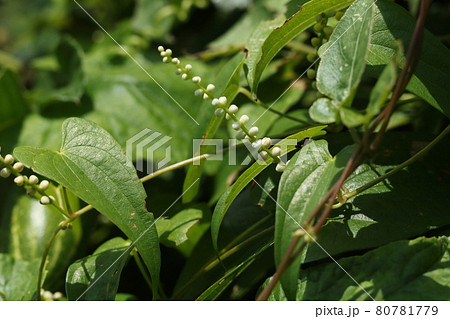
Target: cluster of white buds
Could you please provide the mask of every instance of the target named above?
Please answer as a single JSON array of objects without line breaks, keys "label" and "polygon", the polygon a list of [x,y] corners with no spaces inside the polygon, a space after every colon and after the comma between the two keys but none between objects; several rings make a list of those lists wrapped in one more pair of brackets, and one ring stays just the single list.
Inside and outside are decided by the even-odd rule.
[{"label": "cluster of white buds", "polygon": [[163,62],[168,63],[172,63],[177,66],[176,74],[181,76],[184,80],[191,79],[193,83],[197,85],[198,89],[193,93],[197,96],[202,96],[204,100],[212,99],[211,103],[215,108],[214,115],[220,118],[225,114],[226,119],[232,121],[232,127],[236,132],[235,136],[237,140],[247,140],[251,143],[252,147],[258,151],[260,160],[265,161],[268,157],[272,157],[273,161],[277,164],[276,171],[283,172],[286,164],[280,158],[282,152],[280,148],[276,146],[270,149],[271,143],[271,139],[267,137],[261,139],[257,138],[260,129],[256,126],[253,126],[249,128],[246,125],[250,120],[247,115],[242,115],[239,119],[236,115],[239,109],[235,104],[229,105],[227,97],[223,96],[216,98],[212,93],[215,88],[214,84],[208,84],[205,89],[201,84],[201,77],[196,75],[194,77],[190,72],[193,68],[189,63],[183,68],[179,59],[172,57],[172,50],[159,46],[158,50],[163,58]]},{"label": "cluster of white buds", "polygon": [[[49,188],[50,184],[48,180],[44,180],[39,183],[39,179],[37,176],[33,175],[28,176],[21,174],[24,168],[23,164],[19,162],[14,162],[14,157],[10,154],[8,154],[3,158],[0,153],[0,166],[2,163],[5,167],[0,170],[0,176],[4,178],[8,178],[12,175],[15,176],[14,181],[15,184],[20,187],[24,187],[26,190],[28,196],[34,196],[37,192],[41,195],[40,202],[43,205],[47,205],[56,199],[52,196],[47,196],[45,192]],[[1,147],[0,150],[1,153]]]}]

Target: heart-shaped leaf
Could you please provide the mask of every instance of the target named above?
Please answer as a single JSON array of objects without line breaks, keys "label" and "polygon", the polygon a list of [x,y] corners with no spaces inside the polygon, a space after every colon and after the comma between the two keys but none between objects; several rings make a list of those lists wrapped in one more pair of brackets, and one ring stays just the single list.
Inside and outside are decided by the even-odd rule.
[{"label": "heart-shaped leaf", "polygon": [[19,147],[15,149],[14,153],[17,158],[36,172],[62,185],[67,188],[84,201],[90,204],[108,218],[124,232],[132,241],[136,241],[136,245],[146,264],[152,277],[155,293],[158,286],[160,261],[159,243],[153,215],[147,212],[145,204],[146,194],[142,185],[130,160],[126,157],[121,148],[108,132],[92,122],[77,118],[69,118],[63,123],[62,132],[62,145],[59,152],[55,151],[30,147]]}]

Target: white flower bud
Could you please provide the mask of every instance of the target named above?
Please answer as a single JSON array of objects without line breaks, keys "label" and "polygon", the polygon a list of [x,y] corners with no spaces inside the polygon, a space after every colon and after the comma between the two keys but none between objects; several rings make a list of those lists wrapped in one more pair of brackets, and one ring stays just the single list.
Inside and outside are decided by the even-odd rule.
[{"label": "white flower bud", "polygon": [[216,98],[215,97],[212,101],[212,105],[216,107],[217,106],[219,105],[219,100]]},{"label": "white flower bud", "polygon": [[40,190],[45,191],[48,189],[50,184],[48,180],[43,180],[40,184],[39,186]]},{"label": "white flower bud", "polygon": [[4,163],[7,165],[10,165],[14,163],[14,158],[11,154],[7,154],[4,159]]},{"label": "white flower bud", "polygon": [[179,68],[175,71],[176,75],[180,75],[182,72],[182,70],[183,69]]},{"label": "white flower bud", "polygon": [[185,67],[186,71],[188,71],[192,70],[192,65],[191,64],[187,64]]},{"label": "white flower bud", "polygon": [[271,146],[271,139],[268,137],[264,137],[262,140],[262,144],[263,146],[268,148],[269,147]]},{"label": "white flower bud", "polygon": [[233,105],[230,105],[229,109],[228,109],[230,113],[234,114],[238,112],[238,108],[235,104],[231,104]]},{"label": "white flower bud", "polygon": [[242,131],[238,131],[235,136],[237,140],[241,140],[245,138],[245,133]]},{"label": "white flower bud", "polygon": [[276,171],[281,173],[282,172],[285,170],[285,164],[282,162],[281,162],[277,164],[275,170],[276,168]]},{"label": "white flower bud", "polygon": [[212,92],[215,88],[216,87],[212,84],[208,84],[206,89],[208,92]]},{"label": "white flower bud", "polygon": [[10,169],[5,167],[6,168],[3,168],[0,172],[0,176],[4,178],[8,178],[11,174],[11,173]]},{"label": "white flower bud", "polygon": [[182,74],[182,79],[185,80],[189,79],[188,78],[188,75],[185,73]]},{"label": "white flower bud", "polygon": [[23,171],[24,167],[24,165],[20,162],[16,162],[13,166],[14,169],[18,172],[19,172],[19,173]]},{"label": "white flower bud", "polygon": [[240,118],[240,123],[245,124],[249,121],[249,117],[246,115],[242,115]]},{"label": "white flower bud", "polygon": [[43,205],[49,205],[51,201],[49,197],[46,196],[42,196],[40,200],[40,203]]},{"label": "white flower bud", "polygon": [[232,124],[232,128],[237,131],[240,130],[241,126],[241,123],[237,122],[235,122]]},{"label": "white flower bud", "polygon": [[225,96],[221,96],[219,99],[219,103],[221,106],[225,106],[227,103],[227,98]]},{"label": "white flower bud", "polygon": [[208,100],[210,98],[208,94],[206,92],[205,94],[204,92],[203,97],[204,100]]},{"label": "white flower bud", "polygon": [[223,109],[219,108],[215,110],[215,114],[217,117],[221,117],[223,115],[224,111]]},{"label": "white flower bud", "polygon": [[24,182],[24,177],[22,176],[18,176],[14,179],[14,183],[18,186],[23,186]]},{"label": "white flower bud", "polygon": [[166,49],[165,53],[166,51],[167,56],[171,56],[172,54],[172,50],[170,49]]},{"label": "white flower bud", "polygon": [[159,52],[163,52],[165,50],[163,46],[158,46],[158,50]]},{"label": "white flower bud", "polygon": [[268,153],[265,151],[261,151],[259,154],[260,159],[264,161],[268,158]]},{"label": "white flower bud", "polygon": [[56,292],[53,294],[53,298],[56,299],[60,299],[64,297],[62,293],[60,292]]},{"label": "white flower bud", "polygon": [[173,58],[172,61],[173,64],[178,65],[180,64],[180,60],[177,58]]},{"label": "white flower bud", "polygon": [[258,150],[261,148],[262,141],[260,140],[262,139],[259,139],[257,140],[252,143],[252,147]]},{"label": "white flower bud", "polygon": [[170,61],[169,57],[165,57],[162,59],[163,63],[167,63],[170,62]]},{"label": "white flower bud", "polygon": [[51,200],[52,201],[56,201],[55,197],[50,195],[49,197]]},{"label": "white flower bud", "polygon": [[203,94],[203,90],[201,89],[197,89],[197,91],[196,89],[194,93],[195,95],[196,96],[201,96]]},{"label": "white flower bud", "polygon": [[163,51],[160,53],[161,57],[166,57],[167,55],[168,54],[164,51]]},{"label": "white flower bud", "polygon": [[274,147],[271,152],[274,157],[277,157],[281,155],[281,148],[277,147]]},{"label": "white flower bud", "polygon": [[249,130],[250,135],[255,136],[257,135],[259,131],[258,127],[254,126],[256,127],[251,127]]},{"label": "white flower bud", "polygon": [[227,112],[226,116],[226,120],[230,120],[231,118],[229,114]]},{"label": "white flower bud", "polygon": [[201,77],[197,76],[195,76],[192,78],[192,82],[195,83],[200,83],[201,81]]},{"label": "white flower bud", "polygon": [[29,183],[30,185],[34,185],[38,183],[39,181],[38,177],[34,175],[31,175],[29,178]]}]

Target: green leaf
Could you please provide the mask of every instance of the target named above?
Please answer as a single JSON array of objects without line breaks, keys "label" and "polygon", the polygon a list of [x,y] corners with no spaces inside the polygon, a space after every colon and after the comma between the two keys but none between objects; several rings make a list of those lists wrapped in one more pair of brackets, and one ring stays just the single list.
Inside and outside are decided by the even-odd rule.
[{"label": "green leaf", "polygon": [[251,35],[260,22],[271,18],[270,12],[263,6],[255,2],[255,7],[251,9],[235,23],[233,25],[229,30],[218,38],[208,44],[208,47],[215,50],[223,49],[225,47],[238,48],[243,47],[248,39],[251,39]]},{"label": "green leaf", "polygon": [[37,279],[40,265],[40,259],[35,259],[30,262],[23,261],[16,259],[12,256],[7,254],[0,254],[0,299],[6,301],[10,301],[33,300],[36,296]]},{"label": "green leaf", "polygon": [[[273,31],[275,29],[280,26],[285,19],[283,15],[275,19],[266,21],[261,21],[249,38],[247,42],[247,48],[248,54],[246,63],[247,69],[248,67],[247,78],[248,82],[251,88],[253,88],[260,79],[255,77],[255,68],[258,64],[261,58],[263,53],[261,50],[263,44],[268,37]],[[253,94],[254,96],[256,91],[252,89]]]},{"label": "green leaf", "polygon": [[309,109],[309,116],[315,121],[319,123],[326,124],[334,123],[338,114],[338,110],[336,106],[330,99],[326,98],[318,98]]},{"label": "green leaf", "polygon": [[[410,241],[404,240],[391,243],[371,251],[361,256],[348,257],[337,260],[340,266],[354,278],[347,276],[335,263],[327,263],[307,269],[301,272],[298,282],[298,292],[295,300],[371,300],[371,296],[377,300],[406,300],[409,292],[420,300],[435,300],[434,297],[440,300],[448,300],[450,296],[450,290],[448,284],[449,279],[448,272],[441,267],[448,262],[448,241],[447,237],[433,238],[422,237]],[[279,284],[269,300],[287,300]],[[434,275],[441,281],[435,282],[429,278]],[[437,291],[445,294],[438,296]],[[420,293],[414,289],[423,289]],[[446,277],[439,278],[439,273]],[[359,284],[354,283],[353,279]]]},{"label": "green leaf", "polygon": [[255,260],[259,255],[272,245],[271,242],[260,249],[246,260],[229,270],[227,272],[223,277],[218,280],[200,295],[197,299],[197,301],[212,301],[217,299],[225,290],[228,286],[234,282],[236,278],[244,272]]},{"label": "green leaf", "polygon": [[158,233],[160,237],[160,242],[165,245],[169,247],[173,247],[178,246],[188,240],[187,234],[190,229],[203,218],[203,214],[202,210],[198,209],[186,209],[181,211],[174,216],[169,219],[161,218],[156,221],[156,226]]},{"label": "green leaf", "polygon": [[[55,55],[57,64],[57,68],[56,72],[41,71],[36,87],[31,92],[31,98],[32,102],[37,104],[43,108],[51,104],[65,102],[79,103],[85,88],[85,76],[83,62],[84,53],[80,45],[73,39],[69,37],[63,37],[56,48]],[[59,104],[58,106],[66,106],[66,104]]]},{"label": "green leaf", "polygon": [[62,185],[103,214],[122,230],[132,241],[136,241],[136,245],[146,264],[152,276],[155,292],[158,286],[160,261],[158,237],[154,223],[153,214],[147,212],[145,205],[146,193],[136,174],[135,170],[130,161],[124,154],[121,148],[109,133],[90,121],[74,118],[70,118],[63,123],[62,132],[62,144],[60,152],[29,147],[19,147],[15,149],[14,153],[17,158],[36,172]]},{"label": "green leaf", "polygon": [[[273,162],[272,158],[270,157],[264,162],[259,161],[255,163],[242,174],[240,176],[232,186],[222,195],[217,204],[213,213],[211,224],[211,232],[214,249],[218,252],[218,247],[217,243],[220,226],[225,215],[228,209],[234,200],[241,191],[257,176]],[[284,151],[283,155],[292,151],[295,150],[296,144],[291,142],[295,141],[299,142],[306,138],[313,138],[324,134],[323,130],[324,126],[317,126],[292,135],[288,137],[276,144],[278,146]]]},{"label": "green leaf", "polygon": [[[176,284],[172,298],[176,300],[190,300],[195,299],[224,275],[224,267],[228,270],[242,263],[268,243],[273,243],[273,216],[257,204],[252,196],[253,189],[247,188],[238,196],[229,209],[221,227],[220,240],[221,263],[217,258],[217,254],[213,247],[210,233],[206,232],[195,247],[186,262]],[[267,250],[260,255],[266,262],[255,262],[250,267],[258,265],[266,274],[273,268],[271,251]],[[252,278],[258,277],[257,273],[253,273]]]},{"label": "green leaf", "polygon": [[[429,32],[425,30],[421,55],[413,77],[408,85],[407,89],[425,100],[448,117],[450,116],[450,103],[448,97],[448,88],[450,84],[450,53],[448,48],[438,39]],[[370,43],[370,51],[367,59],[368,65],[374,66],[370,69],[372,74],[378,76],[381,72],[381,66],[389,64],[394,56],[398,51],[398,46],[395,41],[401,39],[404,48],[408,47],[416,22],[414,18],[403,8],[399,5],[391,1],[385,0],[378,0],[375,5],[374,23]],[[404,62],[406,57],[402,57],[400,67]]]},{"label": "green leaf", "polygon": [[258,53],[255,48],[254,57],[248,60],[247,64],[249,71],[248,79],[253,93],[256,95],[257,88],[263,72],[267,66],[281,49],[290,41],[302,32],[315,23],[315,19],[317,15],[323,12],[331,10],[338,10],[346,7],[351,4],[354,0],[312,0],[302,6],[300,10],[284,22],[281,27],[278,19],[278,27],[274,29],[269,33],[261,34],[265,39],[261,47],[261,40],[258,40]]},{"label": "green leaf", "polygon": [[366,61],[370,40],[370,34],[373,22],[373,14],[374,10],[372,0],[357,0],[350,6],[330,37],[329,44],[326,51],[322,54],[321,59],[317,73],[317,88],[323,94],[338,102],[339,106],[349,107],[351,103],[365,68]]},{"label": "green leaf", "polygon": [[392,63],[387,64],[377,81],[377,82],[371,92],[369,103],[366,109],[367,115],[370,117],[374,116],[379,113],[386,101],[396,82],[397,78],[397,70],[394,61],[390,62]]},{"label": "green leaf", "polygon": [[[13,258],[25,261],[31,261],[41,258],[43,254],[47,243],[52,233],[64,219],[60,212],[52,206],[42,206],[37,199],[24,195],[18,197],[14,196],[10,193],[8,197],[15,203],[11,210],[5,210],[2,217],[2,229],[1,227],[2,240],[0,244],[1,250],[9,253]],[[67,268],[74,257],[82,237],[81,220],[79,219],[73,222],[71,228],[59,233],[53,242],[52,246],[48,254],[48,262],[46,266],[47,275],[44,284],[44,288],[51,289],[59,284],[59,280],[63,278]],[[79,199],[69,192],[68,193],[71,208],[75,211],[79,209]],[[56,188],[51,186],[47,193],[57,198],[61,198],[61,187]]]},{"label": "green leaf", "polygon": [[17,76],[10,70],[1,70],[0,75],[0,132],[16,123],[21,120],[24,116],[26,112],[26,107],[25,102],[22,96],[21,90],[19,86]]},{"label": "green leaf", "polygon": [[[449,203],[447,195],[450,191],[450,185],[448,176],[441,173],[447,169],[450,155],[447,151],[448,140],[440,143],[425,157],[380,183],[355,196],[339,209],[333,210],[332,214],[320,232],[319,242],[326,251],[333,256],[338,256],[377,247],[398,240],[413,238],[424,234],[438,227],[445,227],[450,224],[450,216],[447,212]],[[346,181],[344,185],[349,191],[353,191],[382,175],[392,170],[395,166],[408,158],[417,151],[417,145],[425,145],[430,139],[413,134],[399,133],[392,133],[387,134],[385,141],[380,148],[384,150],[373,161],[373,165],[361,165]],[[314,245],[309,247],[305,262],[312,262],[328,257],[320,247]]]},{"label": "green leaf", "polygon": [[[345,148],[334,157],[328,152],[327,142],[323,140],[311,142],[302,148],[291,160],[291,164],[287,166],[281,177],[278,193],[276,212],[275,235],[275,261],[277,265],[280,263],[285,253],[293,240],[293,233],[300,228],[320,201],[339,177],[347,161],[350,157],[355,147],[351,146]],[[288,268],[280,280],[283,287],[290,299],[294,299],[297,288],[295,278],[298,278],[299,267],[303,260],[305,255],[298,259]]]},{"label": "green leaf", "polygon": [[[229,104],[236,96],[240,87],[239,82],[242,67],[245,61],[243,54],[237,54],[233,59],[224,66],[216,82],[216,90],[223,93],[219,96],[226,96]],[[183,192],[182,203],[188,203],[192,201],[198,193],[200,184],[195,182],[202,177],[202,163],[199,164],[190,166],[183,184]],[[224,116],[219,118],[213,114],[205,133],[203,135],[202,139],[211,139],[215,136]],[[207,154],[214,151],[212,147],[208,145],[201,145],[198,153],[193,155]]]},{"label": "green leaf", "polygon": [[108,300],[114,300],[118,289],[120,277],[122,270],[130,256],[129,250],[130,246],[130,242],[118,237],[116,237],[106,242],[96,249],[96,251],[91,255],[75,261],[69,268],[67,272],[66,283],[66,291],[68,300],[91,300],[95,301]]}]

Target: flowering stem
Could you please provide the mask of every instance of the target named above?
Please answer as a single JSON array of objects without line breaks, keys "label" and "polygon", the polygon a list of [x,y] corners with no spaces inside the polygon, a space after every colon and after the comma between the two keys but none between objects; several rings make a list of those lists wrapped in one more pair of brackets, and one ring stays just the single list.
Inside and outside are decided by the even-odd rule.
[{"label": "flowering stem", "polygon": [[59,225],[53,232],[50,237],[48,242],[47,242],[41,261],[38,276],[36,296],[36,300],[39,301],[41,300],[41,294],[42,278],[45,265],[49,251],[53,242],[60,230],[64,229]]}]

